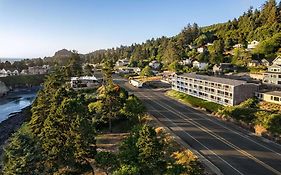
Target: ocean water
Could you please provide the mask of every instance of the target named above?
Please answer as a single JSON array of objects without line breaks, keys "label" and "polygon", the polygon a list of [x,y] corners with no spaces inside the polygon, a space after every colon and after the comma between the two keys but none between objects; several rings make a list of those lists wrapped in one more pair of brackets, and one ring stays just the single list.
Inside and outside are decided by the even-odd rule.
[{"label": "ocean water", "polygon": [[27,91],[25,92],[18,92],[14,94],[12,93],[8,99],[1,99],[0,97],[0,122],[8,118],[11,113],[20,112],[21,110],[22,109],[32,104],[36,96],[36,92],[34,91]]},{"label": "ocean water", "polygon": [[4,62],[8,61],[12,63],[16,61],[19,61],[27,58],[0,58],[0,63],[3,62]]}]

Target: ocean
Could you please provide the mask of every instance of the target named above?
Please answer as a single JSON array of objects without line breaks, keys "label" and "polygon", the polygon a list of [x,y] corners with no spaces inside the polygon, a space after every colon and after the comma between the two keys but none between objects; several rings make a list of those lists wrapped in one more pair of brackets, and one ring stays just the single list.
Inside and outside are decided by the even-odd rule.
[{"label": "ocean", "polygon": [[27,58],[0,58],[0,63],[3,62],[4,62],[8,61],[12,63],[16,61],[19,61]]}]

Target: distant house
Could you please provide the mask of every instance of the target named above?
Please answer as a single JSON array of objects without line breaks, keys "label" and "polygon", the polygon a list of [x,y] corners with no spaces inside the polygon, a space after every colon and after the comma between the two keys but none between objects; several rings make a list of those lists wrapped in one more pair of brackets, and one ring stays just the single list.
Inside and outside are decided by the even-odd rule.
[{"label": "distant house", "polygon": [[117,69],[117,73],[127,74],[132,73],[134,73],[139,74],[141,71],[142,70],[138,67],[120,67]]},{"label": "distant house", "polygon": [[27,69],[23,69],[20,73],[22,75],[27,75],[28,74],[28,70]]},{"label": "distant house", "polygon": [[18,70],[14,70],[12,73],[12,75],[19,75],[19,71]]},{"label": "distant house", "polygon": [[100,78],[96,76],[83,76],[81,77],[71,77],[71,79],[70,84],[72,88],[93,88],[99,86],[102,82],[102,78]]},{"label": "distant house", "polygon": [[161,64],[157,61],[155,60],[154,60],[150,62],[149,65],[151,68],[155,69],[159,69]]},{"label": "distant house", "polygon": [[198,54],[199,53],[203,53],[205,51],[205,47],[200,47],[198,48],[197,49]]},{"label": "distant house", "polygon": [[268,66],[268,71],[264,73],[263,83],[270,84],[279,85],[280,87],[281,83],[281,57],[279,56],[277,57],[272,61],[272,65],[270,66]]},{"label": "distant house", "polygon": [[208,63],[196,61],[193,61],[192,66],[193,64],[193,68],[199,68],[197,69],[202,70],[207,69],[208,65]]},{"label": "distant house", "polygon": [[0,77],[4,77],[9,75],[8,74],[6,70],[5,69],[1,69],[3,70],[0,70]]},{"label": "distant house", "polygon": [[270,62],[266,59],[262,59],[261,62],[262,65],[265,66],[270,66]]},{"label": "distant house", "polygon": [[258,41],[254,40],[253,41],[249,43],[247,49],[251,50],[256,48],[259,43]]},{"label": "distant house", "polygon": [[214,44],[212,43],[208,43],[204,46],[212,46]]},{"label": "distant house", "polygon": [[173,82],[173,78],[176,73],[171,71],[164,71],[162,75],[162,80],[160,81],[171,84]]},{"label": "distant house", "polygon": [[257,60],[252,60],[248,63],[248,67],[256,67],[261,65],[259,61]]},{"label": "distant house", "polygon": [[184,65],[191,65],[192,63],[192,59],[188,58],[188,59],[181,60],[179,63],[179,64]]},{"label": "distant house", "polygon": [[230,63],[219,63],[221,64],[217,64],[213,66],[213,72],[216,74],[220,74],[226,71],[235,71],[236,69],[236,67]]},{"label": "distant house", "polygon": [[241,44],[236,44],[232,47],[235,48],[243,48],[243,45]]},{"label": "distant house", "polygon": [[119,67],[126,66],[129,64],[129,60],[126,58],[124,59],[120,59],[117,61],[115,66]]},{"label": "distant house", "polygon": [[49,70],[49,67],[43,66],[34,66],[32,67],[28,67],[28,74],[36,75],[37,74],[47,74]]}]

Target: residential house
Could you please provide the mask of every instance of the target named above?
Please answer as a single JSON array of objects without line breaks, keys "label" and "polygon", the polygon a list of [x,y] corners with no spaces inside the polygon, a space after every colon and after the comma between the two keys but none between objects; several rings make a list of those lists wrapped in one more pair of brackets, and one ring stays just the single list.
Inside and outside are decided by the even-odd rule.
[{"label": "residential house", "polygon": [[257,60],[252,60],[247,64],[249,68],[250,67],[256,67],[261,65],[259,61]]},{"label": "residential house", "polygon": [[149,65],[151,68],[155,69],[159,69],[161,64],[156,60],[154,60],[150,62]]},{"label": "residential house", "polygon": [[216,74],[220,74],[227,71],[235,71],[236,69],[236,67],[230,63],[219,63],[221,64],[217,64],[213,66],[213,72]]},{"label": "residential house", "polygon": [[200,62],[196,60],[197,61],[193,61],[192,66],[193,64],[193,68],[198,68],[199,70],[203,70],[208,68],[208,63],[202,62]]},{"label": "residential house", "polygon": [[213,46],[213,43],[208,43],[204,46]]},{"label": "residential house", "polygon": [[269,67],[267,66],[270,66],[270,62],[266,59],[262,59],[261,61],[261,65]]},{"label": "residential house", "polygon": [[268,71],[264,73],[263,83],[268,84],[281,85],[281,57],[279,56],[273,60],[272,63],[274,63],[270,66],[268,66]]},{"label": "residential house", "polygon": [[27,75],[28,74],[28,70],[27,69],[23,69],[20,73],[22,75]]},{"label": "residential house", "polygon": [[4,77],[8,76],[8,74],[6,70],[5,69],[1,69],[3,70],[0,70],[0,77]]},{"label": "residential house", "polygon": [[98,75],[93,75],[95,76],[89,76],[75,77],[71,77],[71,79],[70,84],[72,88],[94,88],[99,86],[102,82],[102,78],[97,76]]},{"label": "residential house", "polygon": [[199,53],[203,53],[205,51],[205,47],[200,47],[198,48],[197,49],[198,54]]},{"label": "residential house", "polygon": [[247,48],[248,50],[252,50],[252,49],[256,48],[259,43],[258,41],[254,40],[248,44]]},{"label": "residential house", "polygon": [[124,59],[120,59],[117,61],[115,66],[119,67],[126,66],[129,64],[129,60],[126,58]]},{"label": "residential house", "polygon": [[256,96],[261,100],[268,102],[279,104],[281,105],[281,92],[279,91],[270,91],[266,92],[260,92],[256,93]]},{"label": "residential house", "polygon": [[14,70],[12,73],[12,75],[19,75],[19,71],[18,70]]},{"label": "residential house", "polygon": [[184,59],[179,62],[179,64],[184,65],[191,65],[192,63],[192,59],[190,58],[186,59]]},{"label": "residential house", "polygon": [[28,67],[28,74],[36,75],[37,74],[47,74],[49,70],[49,67],[43,66],[34,66],[32,67]]},{"label": "residential house", "polygon": [[179,75],[175,74],[172,85],[172,89],[185,93],[192,96],[217,103],[222,105],[229,106],[237,105],[242,102],[249,98],[253,97],[258,89],[258,87],[256,84],[248,83],[246,81],[217,77],[213,76],[201,75],[194,73],[187,73]]},{"label": "residential house", "polygon": [[243,45],[241,44],[236,44],[232,47],[235,48],[243,48]]},{"label": "residential house", "polygon": [[163,70],[162,77],[161,81],[167,83],[172,84],[173,80],[173,78],[176,73],[172,71],[164,71]]}]

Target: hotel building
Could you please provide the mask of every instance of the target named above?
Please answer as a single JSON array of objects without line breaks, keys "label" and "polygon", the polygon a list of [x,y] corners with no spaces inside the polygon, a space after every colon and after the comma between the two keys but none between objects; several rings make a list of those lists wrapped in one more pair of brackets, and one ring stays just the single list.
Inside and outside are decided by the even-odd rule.
[{"label": "hotel building", "polygon": [[214,102],[222,105],[229,106],[237,105],[242,102],[249,98],[253,97],[258,89],[257,85],[251,83],[247,83],[246,81],[210,76],[205,75],[201,75],[193,73],[184,73],[186,74],[176,75],[175,74],[172,85],[172,89],[185,93],[192,96],[200,98],[205,100]]}]

